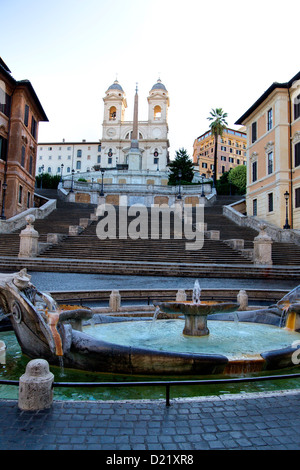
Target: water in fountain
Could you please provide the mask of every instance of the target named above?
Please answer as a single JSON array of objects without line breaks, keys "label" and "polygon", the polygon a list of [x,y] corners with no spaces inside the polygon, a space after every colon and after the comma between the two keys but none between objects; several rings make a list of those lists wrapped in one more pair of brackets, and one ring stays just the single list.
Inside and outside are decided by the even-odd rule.
[{"label": "water in fountain", "polygon": [[155,310],[154,314],[152,318],[152,321],[150,323],[149,333],[151,333],[152,329],[153,326],[157,319],[158,315],[160,311],[160,308],[157,306]]},{"label": "water in fountain", "polygon": [[65,376],[64,369],[64,365],[63,356],[58,356],[59,362],[60,372],[59,376],[60,374],[60,377],[64,377]]},{"label": "water in fountain", "polygon": [[54,299],[49,295],[45,293],[41,293],[41,296],[44,301],[46,304],[48,308],[48,310],[54,312],[58,310],[58,305]]},{"label": "water in fountain", "polygon": [[234,322],[237,326],[239,323],[239,317],[237,312],[233,312]]},{"label": "water in fountain", "polygon": [[201,302],[200,298],[201,294],[201,289],[198,280],[196,280],[194,286],[193,291],[192,300],[194,304],[200,304]]},{"label": "water in fountain", "polygon": [[280,328],[283,328],[285,326],[287,315],[288,306],[282,309],[279,325]]},{"label": "water in fountain", "polygon": [[5,365],[6,363],[6,345],[3,340],[2,342],[0,339],[0,363],[1,365]]}]

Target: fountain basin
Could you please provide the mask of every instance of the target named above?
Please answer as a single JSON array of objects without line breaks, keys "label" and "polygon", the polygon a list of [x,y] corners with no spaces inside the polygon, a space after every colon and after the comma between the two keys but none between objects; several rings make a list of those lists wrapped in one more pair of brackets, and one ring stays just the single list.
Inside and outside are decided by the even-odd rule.
[{"label": "fountain basin", "polygon": [[[264,370],[274,370],[297,365],[300,340],[300,334],[293,332],[296,336],[286,343],[276,342],[270,350],[258,347],[242,356],[233,356],[218,348],[191,351],[164,349],[155,345],[149,345],[144,337],[139,344],[120,344],[120,333],[114,332],[112,338],[107,334],[101,337],[93,336],[89,330],[81,331],[82,320],[88,321],[92,316],[92,324],[95,320],[91,309],[80,309],[62,312],[50,296],[39,292],[30,282],[30,278],[23,272],[16,275],[0,275],[0,303],[4,315],[8,316],[23,353],[32,358],[46,359],[51,365],[60,365],[62,360],[64,367],[99,372],[107,372],[138,375],[194,375],[237,374],[254,372]],[[208,315],[221,314],[228,319],[221,326],[221,334],[217,342],[227,338],[225,325],[230,316],[237,308],[237,304],[222,302],[195,302],[164,302],[159,304],[164,311],[184,315],[186,321],[178,320],[181,330],[179,335],[173,339],[174,344],[182,337],[194,341],[199,345],[212,339],[210,335],[200,335],[204,338],[197,338],[198,335],[185,335],[183,325],[195,316],[200,323],[203,318],[206,323]],[[138,327],[137,337],[151,323],[143,322]],[[249,312],[250,318],[262,318],[262,311]],[[295,306],[295,318],[293,329],[297,329],[299,315]],[[281,320],[281,309],[274,310],[277,320]],[[170,324],[165,324],[164,329],[168,337]],[[232,338],[229,343],[233,346],[236,338]],[[237,336],[243,335],[241,330],[236,332]],[[17,282],[21,276],[22,286]],[[262,336],[267,339],[268,332]]]},{"label": "fountain basin", "polygon": [[209,301],[201,301],[197,303],[186,301],[180,302],[154,302],[154,305],[158,307],[162,312],[173,315],[176,314],[180,314],[184,315],[185,321],[183,332],[184,335],[191,336],[205,336],[209,335],[209,330],[207,326],[207,316],[218,313],[229,313],[237,310],[239,306],[237,303]]}]

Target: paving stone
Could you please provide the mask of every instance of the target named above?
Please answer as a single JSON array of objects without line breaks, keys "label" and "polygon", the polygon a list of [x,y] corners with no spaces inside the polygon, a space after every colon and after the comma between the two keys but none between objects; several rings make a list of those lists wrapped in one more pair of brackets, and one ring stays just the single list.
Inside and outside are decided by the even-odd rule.
[{"label": "paving stone", "polygon": [[[300,449],[300,420],[299,391],[288,394],[288,400],[284,400],[284,393],[250,398],[233,398],[225,400],[216,398],[206,403],[204,399],[181,402],[177,400],[171,403],[170,408],[166,408],[164,404],[153,401],[134,402],[54,402],[51,409],[34,412],[20,412],[16,401],[0,401],[0,450],[111,450],[154,450],[176,451],[220,449],[271,450]],[[190,420],[188,410],[193,409]],[[220,415],[216,417],[216,409]],[[204,418],[203,407],[206,411]]]}]

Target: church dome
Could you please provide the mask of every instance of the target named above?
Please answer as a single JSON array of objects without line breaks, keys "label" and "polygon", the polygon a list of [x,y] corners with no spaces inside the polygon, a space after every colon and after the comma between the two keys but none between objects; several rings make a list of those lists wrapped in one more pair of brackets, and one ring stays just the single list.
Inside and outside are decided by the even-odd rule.
[{"label": "church dome", "polygon": [[156,84],[153,85],[152,90],[159,89],[167,91],[165,85],[160,81],[162,80],[158,79]]},{"label": "church dome", "polygon": [[117,80],[115,80],[113,84],[107,89],[110,90],[119,90],[123,92],[123,90],[121,86]]}]

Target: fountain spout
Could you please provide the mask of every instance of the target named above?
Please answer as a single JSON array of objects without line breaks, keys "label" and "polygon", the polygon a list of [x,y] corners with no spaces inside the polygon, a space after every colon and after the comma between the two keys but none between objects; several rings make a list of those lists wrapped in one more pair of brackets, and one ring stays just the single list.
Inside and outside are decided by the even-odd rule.
[{"label": "fountain spout", "polygon": [[201,289],[198,280],[196,280],[194,286],[193,291],[192,300],[194,304],[200,304],[201,302],[200,298],[201,296]]},{"label": "fountain spout", "polygon": [[46,309],[45,313],[47,318],[49,328],[50,328],[55,345],[55,351],[57,356],[63,356],[63,349],[61,337],[57,329],[57,325],[59,321],[59,312],[54,312],[52,311],[50,312]]}]

